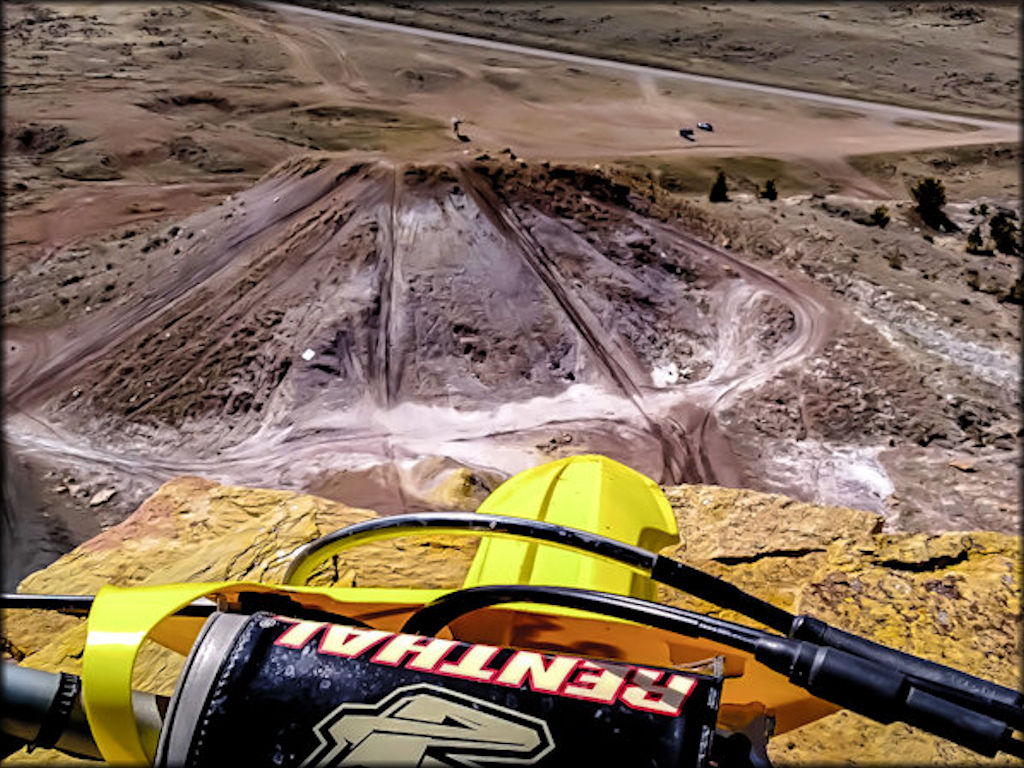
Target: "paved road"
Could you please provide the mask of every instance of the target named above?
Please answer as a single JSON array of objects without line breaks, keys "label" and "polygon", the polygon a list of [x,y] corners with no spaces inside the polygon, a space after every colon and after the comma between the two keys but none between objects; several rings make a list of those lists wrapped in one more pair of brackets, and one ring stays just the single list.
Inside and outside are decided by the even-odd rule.
[{"label": "paved road", "polygon": [[1019,126],[1018,122],[996,120],[899,106],[883,103],[800,90],[690,73],[650,66],[623,62],[477,38],[465,35],[436,31],[266,0],[252,0],[254,5],[287,14],[311,16],[351,25],[379,29],[399,34],[413,35],[429,39],[512,53],[522,54],[640,74],[653,75],[670,80],[705,84],[785,97],[835,106],[852,108],[894,119],[943,119],[979,128],[1007,129]]}]

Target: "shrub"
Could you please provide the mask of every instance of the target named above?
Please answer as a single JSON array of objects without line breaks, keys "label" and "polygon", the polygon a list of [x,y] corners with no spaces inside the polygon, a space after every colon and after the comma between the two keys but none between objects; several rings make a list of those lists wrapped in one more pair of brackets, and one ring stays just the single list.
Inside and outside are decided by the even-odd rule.
[{"label": "shrub", "polygon": [[710,191],[709,198],[710,202],[729,202],[727,190],[726,178],[724,172],[720,171]]},{"label": "shrub", "polygon": [[914,198],[917,202],[917,209],[923,215],[930,213],[938,213],[946,201],[946,195],[943,183],[935,178],[926,178],[918,182],[911,191]]},{"label": "shrub", "polygon": [[925,224],[935,229],[946,232],[952,232],[959,231],[959,227],[952,222],[941,209],[946,204],[946,193],[942,182],[934,178],[925,178],[920,181],[910,190],[917,203],[917,210]]},{"label": "shrub", "polygon": [[769,179],[765,184],[764,190],[761,192],[760,197],[767,200],[772,201],[776,200],[778,196],[775,181],[774,179]]},{"label": "shrub", "polygon": [[1024,304],[1024,281],[1019,276],[1012,285],[1008,292],[999,298],[1001,301],[1018,305]]},{"label": "shrub", "polygon": [[1019,230],[1013,219],[1014,215],[1007,211],[1000,211],[990,220],[990,230],[996,249],[1000,252],[1007,255],[1015,255],[1020,251]]},{"label": "shrub", "polygon": [[886,259],[892,269],[901,270],[905,259],[904,255],[898,251],[893,251],[886,255]]},{"label": "shrub", "polygon": [[885,205],[876,207],[870,215],[870,222],[874,225],[884,229],[891,220],[888,209]]},{"label": "shrub", "polygon": [[980,226],[976,226],[968,235],[966,241],[966,249],[968,253],[979,254],[983,252],[983,237],[981,233]]}]

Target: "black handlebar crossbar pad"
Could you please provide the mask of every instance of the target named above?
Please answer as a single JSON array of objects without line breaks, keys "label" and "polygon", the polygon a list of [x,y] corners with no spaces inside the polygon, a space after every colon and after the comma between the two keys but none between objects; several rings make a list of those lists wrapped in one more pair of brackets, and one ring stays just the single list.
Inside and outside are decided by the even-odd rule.
[{"label": "black handlebar crossbar pad", "polygon": [[236,625],[226,643],[216,640],[216,614],[191,655],[172,704],[176,732],[162,738],[158,765],[212,766],[235,765],[305,768],[322,765],[496,765],[541,766],[590,765],[705,766],[715,729],[722,680],[718,677],[581,656],[528,651],[257,613],[250,617],[228,619]]}]

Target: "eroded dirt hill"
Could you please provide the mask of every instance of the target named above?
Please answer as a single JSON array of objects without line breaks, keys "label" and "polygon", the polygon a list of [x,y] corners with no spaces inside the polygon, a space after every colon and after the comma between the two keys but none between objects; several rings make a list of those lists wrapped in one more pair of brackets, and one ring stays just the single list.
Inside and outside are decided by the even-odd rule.
[{"label": "eroded dirt hill", "polygon": [[[307,157],[287,162],[257,185],[160,232],[113,263],[100,245],[48,262],[9,291],[8,317],[46,317],[63,297],[42,289],[56,279],[93,303],[63,308],[73,323],[56,330],[12,328],[6,352],[8,400],[22,411],[42,414],[87,460],[157,478],[216,465],[255,482],[270,473],[298,483],[319,472],[323,484],[370,464],[443,456],[476,468],[523,469],[539,449],[594,450],[620,457],[663,481],[741,482],[744,472],[715,423],[715,413],[728,399],[821,348],[830,326],[830,313],[814,289],[772,276],[647,211],[655,196],[595,171],[500,162],[483,157],[474,163],[420,166]],[[393,473],[352,503],[370,500],[388,510],[408,506]],[[126,446],[158,445],[163,456],[126,455]],[[38,449],[55,448],[54,433],[28,438]]]},{"label": "eroded dirt hill", "polygon": [[[681,531],[681,543],[663,552],[720,576],[785,608],[810,614],[890,645],[1016,687],[1020,682],[1020,545],[1016,537],[991,532],[914,535],[883,532],[881,516],[851,509],[804,504],[782,496],[690,484],[666,489]],[[127,585],[228,579],[273,581],[281,579],[291,551],[317,536],[373,516],[373,512],[291,492],[223,486],[197,478],[180,478],[164,485],[131,516],[22,582],[20,592],[91,594],[105,584]],[[899,724],[884,727],[843,711],[778,737],[769,744],[772,761],[779,765],[819,764],[999,764]],[[461,537],[403,538],[357,548],[326,565],[310,581],[343,585],[459,587],[476,549],[475,539]],[[82,620],[50,613],[5,613],[4,634],[27,666],[79,673],[85,633]],[[144,647],[133,685],[169,695],[184,659],[154,645]],[[473,509],[479,500],[468,473],[457,472],[435,489],[434,502],[448,508]],[[678,606],[706,610],[711,607],[664,588],[658,599]],[[12,756],[11,765],[51,762],[57,753]]]},{"label": "eroded dirt hill", "polygon": [[[434,488],[460,467],[470,469],[483,494],[504,477],[546,458],[590,451],[610,455],[665,483],[696,482],[778,491],[880,511],[909,530],[1012,529],[1015,487],[991,483],[1013,455],[1015,423],[1006,395],[983,377],[926,373],[935,358],[917,359],[893,344],[886,328],[782,264],[765,266],[733,250],[701,208],[672,198],[649,173],[524,162],[511,152],[442,164],[391,163],[369,156],[307,156],[286,161],[249,189],[157,230],[59,250],[5,285],[5,374],[9,442],[21,458],[12,471],[33,474],[40,499],[23,499],[16,510],[88,507],[60,538],[79,541],[120,520],[160,483],[179,474],[201,474],[223,482],[276,485],[386,512],[427,508]],[[991,463],[996,472],[960,479],[936,501],[921,478],[955,458],[957,445],[980,445],[967,470]]]}]

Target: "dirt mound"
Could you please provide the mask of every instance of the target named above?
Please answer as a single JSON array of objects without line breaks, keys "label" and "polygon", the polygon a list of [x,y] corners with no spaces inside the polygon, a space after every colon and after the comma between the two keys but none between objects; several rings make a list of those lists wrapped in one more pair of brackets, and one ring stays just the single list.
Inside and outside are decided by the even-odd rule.
[{"label": "dirt mound", "polygon": [[[133,299],[118,292],[118,274],[100,271],[106,288],[71,328],[20,333],[8,351],[6,386],[11,403],[40,412],[67,435],[90,435],[79,456],[118,473],[131,467],[133,493],[118,495],[115,505],[137,500],[143,478],[202,471],[227,480],[256,483],[270,472],[278,485],[321,489],[339,499],[394,510],[423,507],[432,492],[411,468],[427,457],[448,457],[447,475],[460,469],[502,477],[547,456],[592,450],[618,457],[665,481],[739,482],[743,472],[714,416],[734,395],[816,350],[827,332],[827,311],[811,298],[657,217],[643,188],[596,170],[484,159],[451,165],[389,163],[308,157],[286,162],[253,187],[174,225],[123,242],[117,264],[133,265]],[[96,283],[77,251],[62,291]],[[183,161],[204,162],[202,148],[183,138],[175,144]]]},{"label": "dirt mound", "polygon": [[[130,312],[121,305],[96,318],[94,330],[77,333],[76,352],[95,348],[94,360],[82,355],[46,386],[52,391],[84,366],[78,390],[61,401],[65,413],[108,413],[116,431],[132,425],[185,427],[190,420],[217,415],[242,432],[254,429],[272,404],[320,402],[336,409],[366,398],[384,407],[407,401],[442,402],[459,408],[557,395],[571,382],[598,384],[610,377],[627,397],[652,386],[651,369],[671,361],[697,381],[710,369],[716,343],[711,303],[735,276],[711,255],[688,247],[629,211],[629,187],[577,168],[521,173],[483,162],[470,167],[357,165],[309,159],[289,163],[258,186],[149,240],[141,249],[153,259],[173,265]],[[792,313],[778,305],[784,338],[793,330]],[[182,139],[180,153],[192,159],[192,144]]]},{"label": "dirt mound", "polygon": [[234,107],[228,98],[208,90],[173,94],[159,97],[141,103],[138,105],[150,111],[159,112],[177,111],[181,108],[208,106],[222,112],[234,112]]},{"label": "dirt mound", "polygon": [[98,149],[82,146],[70,148],[61,152],[55,159],[57,173],[64,178],[83,181],[107,181],[122,178],[118,160],[114,157]]},{"label": "dirt mound", "polygon": [[202,170],[214,173],[239,173],[246,169],[243,161],[234,162],[228,157],[211,152],[208,148],[198,143],[190,135],[183,135],[175,138],[168,142],[168,153],[171,158],[183,163],[196,166]]},{"label": "dirt mound", "polygon": [[438,68],[418,67],[416,68],[403,68],[395,72],[396,80],[407,90],[415,92],[434,92],[447,90],[457,85],[466,78],[458,69],[447,67]]}]

